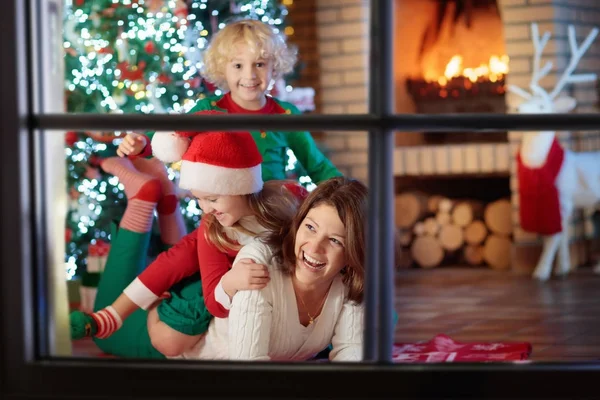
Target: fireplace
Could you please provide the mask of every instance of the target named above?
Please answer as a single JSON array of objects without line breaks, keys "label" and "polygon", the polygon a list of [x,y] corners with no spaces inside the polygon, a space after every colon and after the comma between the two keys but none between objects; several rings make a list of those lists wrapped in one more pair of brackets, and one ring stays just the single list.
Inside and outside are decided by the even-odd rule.
[{"label": "fireplace", "polygon": [[[551,73],[541,85],[550,89],[570,57],[566,32],[568,24],[575,24],[580,42],[593,26],[600,26],[600,2],[589,1],[576,3],[534,0],[397,0],[395,46],[396,109],[398,113],[507,113],[515,109],[516,99],[504,89],[508,83],[527,88],[531,77],[533,48],[530,33],[530,24],[537,21],[541,32],[550,31],[552,38],[543,60],[553,61],[555,73]],[[465,188],[473,188],[476,201],[490,202],[508,199],[512,205],[506,218],[512,220],[511,247],[511,270],[530,273],[540,253],[541,241],[538,236],[523,231],[520,227],[515,158],[522,136],[522,132],[440,132],[396,132],[394,170],[397,195],[407,191],[465,199]],[[570,234],[574,265],[583,265],[589,258],[589,253],[582,250],[586,245],[582,227],[589,220],[581,213],[573,218]],[[560,132],[558,136],[563,146],[576,150],[592,150],[600,148],[596,132]],[[579,112],[597,112],[597,93],[593,84],[569,88],[570,95],[576,98]],[[596,40],[579,66],[578,72],[600,72],[600,38]]]},{"label": "fireplace", "polygon": [[[506,52],[503,25],[497,0],[400,0],[396,4],[398,22],[396,36],[398,43],[395,70],[397,86],[398,112],[437,114],[441,113],[506,113],[505,79],[509,73],[509,58]],[[497,184],[497,178],[504,178],[502,194],[509,197],[508,180],[509,176],[508,137],[507,132],[491,132],[483,134],[470,132],[422,132],[418,133],[398,133],[398,140],[402,147],[396,161],[397,183],[399,187],[415,187],[415,176],[426,177],[431,187],[445,187],[445,196],[456,197],[460,196],[457,184],[444,185],[444,180],[481,179],[478,185],[489,189]],[[481,190],[481,196],[485,197],[498,190]]]},{"label": "fireplace", "polygon": [[435,11],[430,15],[420,39],[417,57],[418,70],[406,80],[408,90],[419,113],[486,112],[505,112],[505,77],[508,72],[509,60],[505,49],[500,14],[496,0],[438,1],[434,3]]},{"label": "fireplace", "polygon": [[[414,38],[418,43],[415,56],[415,68],[405,74],[406,89],[417,113],[476,113],[481,112],[506,113],[505,88],[505,78],[509,70],[509,59],[506,53],[503,30],[499,7],[496,0],[445,0],[429,2],[433,10],[425,15],[420,29]],[[494,133],[483,135],[463,132],[429,134],[425,132],[423,138],[426,143],[444,143],[507,142],[507,132]],[[398,6],[410,9],[415,5],[410,2],[400,2]],[[405,12],[400,8],[399,13]]]}]

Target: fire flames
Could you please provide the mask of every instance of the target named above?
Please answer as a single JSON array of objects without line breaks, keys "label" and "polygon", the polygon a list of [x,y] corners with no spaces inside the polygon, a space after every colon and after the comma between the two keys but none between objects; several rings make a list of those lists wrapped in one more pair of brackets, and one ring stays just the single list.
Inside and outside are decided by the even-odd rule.
[{"label": "fire flames", "polygon": [[463,57],[459,55],[454,55],[446,65],[443,76],[440,76],[438,72],[431,70],[424,71],[424,80],[428,82],[436,82],[441,86],[445,86],[451,79],[462,76],[472,83],[474,83],[482,79],[491,82],[496,82],[509,72],[508,63],[510,58],[506,55],[499,56],[497,55],[492,55],[489,60],[488,64],[482,64],[477,67],[473,67],[463,68]]}]

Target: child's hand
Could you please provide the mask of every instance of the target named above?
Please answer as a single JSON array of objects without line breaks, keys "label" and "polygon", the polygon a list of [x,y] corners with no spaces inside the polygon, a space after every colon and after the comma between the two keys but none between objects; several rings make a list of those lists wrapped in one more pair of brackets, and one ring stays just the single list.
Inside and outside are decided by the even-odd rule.
[{"label": "child's hand", "polygon": [[134,156],[139,154],[145,148],[146,144],[146,137],[143,135],[135,133],[129,133],[123,140],[119,145],[117,149],[117,155],[121,157],[132,155]]},{"label": "child's hand", "polygon": [[236,263],[228,273],[231,275],[231,279],[232,287],[236,290],[258,290],[264,288],[270,280],[268,269],[265,265],[255,263],[252,259],[241,259]]}]

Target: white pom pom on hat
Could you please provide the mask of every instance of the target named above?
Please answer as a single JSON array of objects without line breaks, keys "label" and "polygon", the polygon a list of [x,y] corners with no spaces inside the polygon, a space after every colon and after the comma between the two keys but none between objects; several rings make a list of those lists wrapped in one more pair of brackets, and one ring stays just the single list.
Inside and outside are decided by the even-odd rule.
[{"label": "white pom pom on hat", "polygon": [[191,141],[188,137],[182,136],[177,133],[172,131],[173,132],[157,132],[153,135],[151,143],[153,155],[160,160],[166,163],[179,162],[187,150]]}]

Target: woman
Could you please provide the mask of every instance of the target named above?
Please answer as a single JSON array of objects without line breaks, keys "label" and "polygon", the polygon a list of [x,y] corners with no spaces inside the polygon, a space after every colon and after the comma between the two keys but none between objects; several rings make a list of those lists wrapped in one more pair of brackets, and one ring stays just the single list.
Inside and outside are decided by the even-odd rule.
[{"label": "woman", "polygon": [[[338,177],[322,182],[305,200],[291,223],[282,228],[282,232],[272,231],[260,236],[240,250],[233,264],[233,270],[241,259],[249,259],[268,266],[270,281],[264,289],[238,291],[233,297],[228,318],[216,318],[211,321],[207,334],[200,339],[197,344],[177,358],[198,359],[264,360],[309,360],[331,343],[330,361],[358,361],[362,360],[365,228],[367,189],[359,181]],[[149,314],[149,321],[158,319],[157,313],[152,309]]]}]

